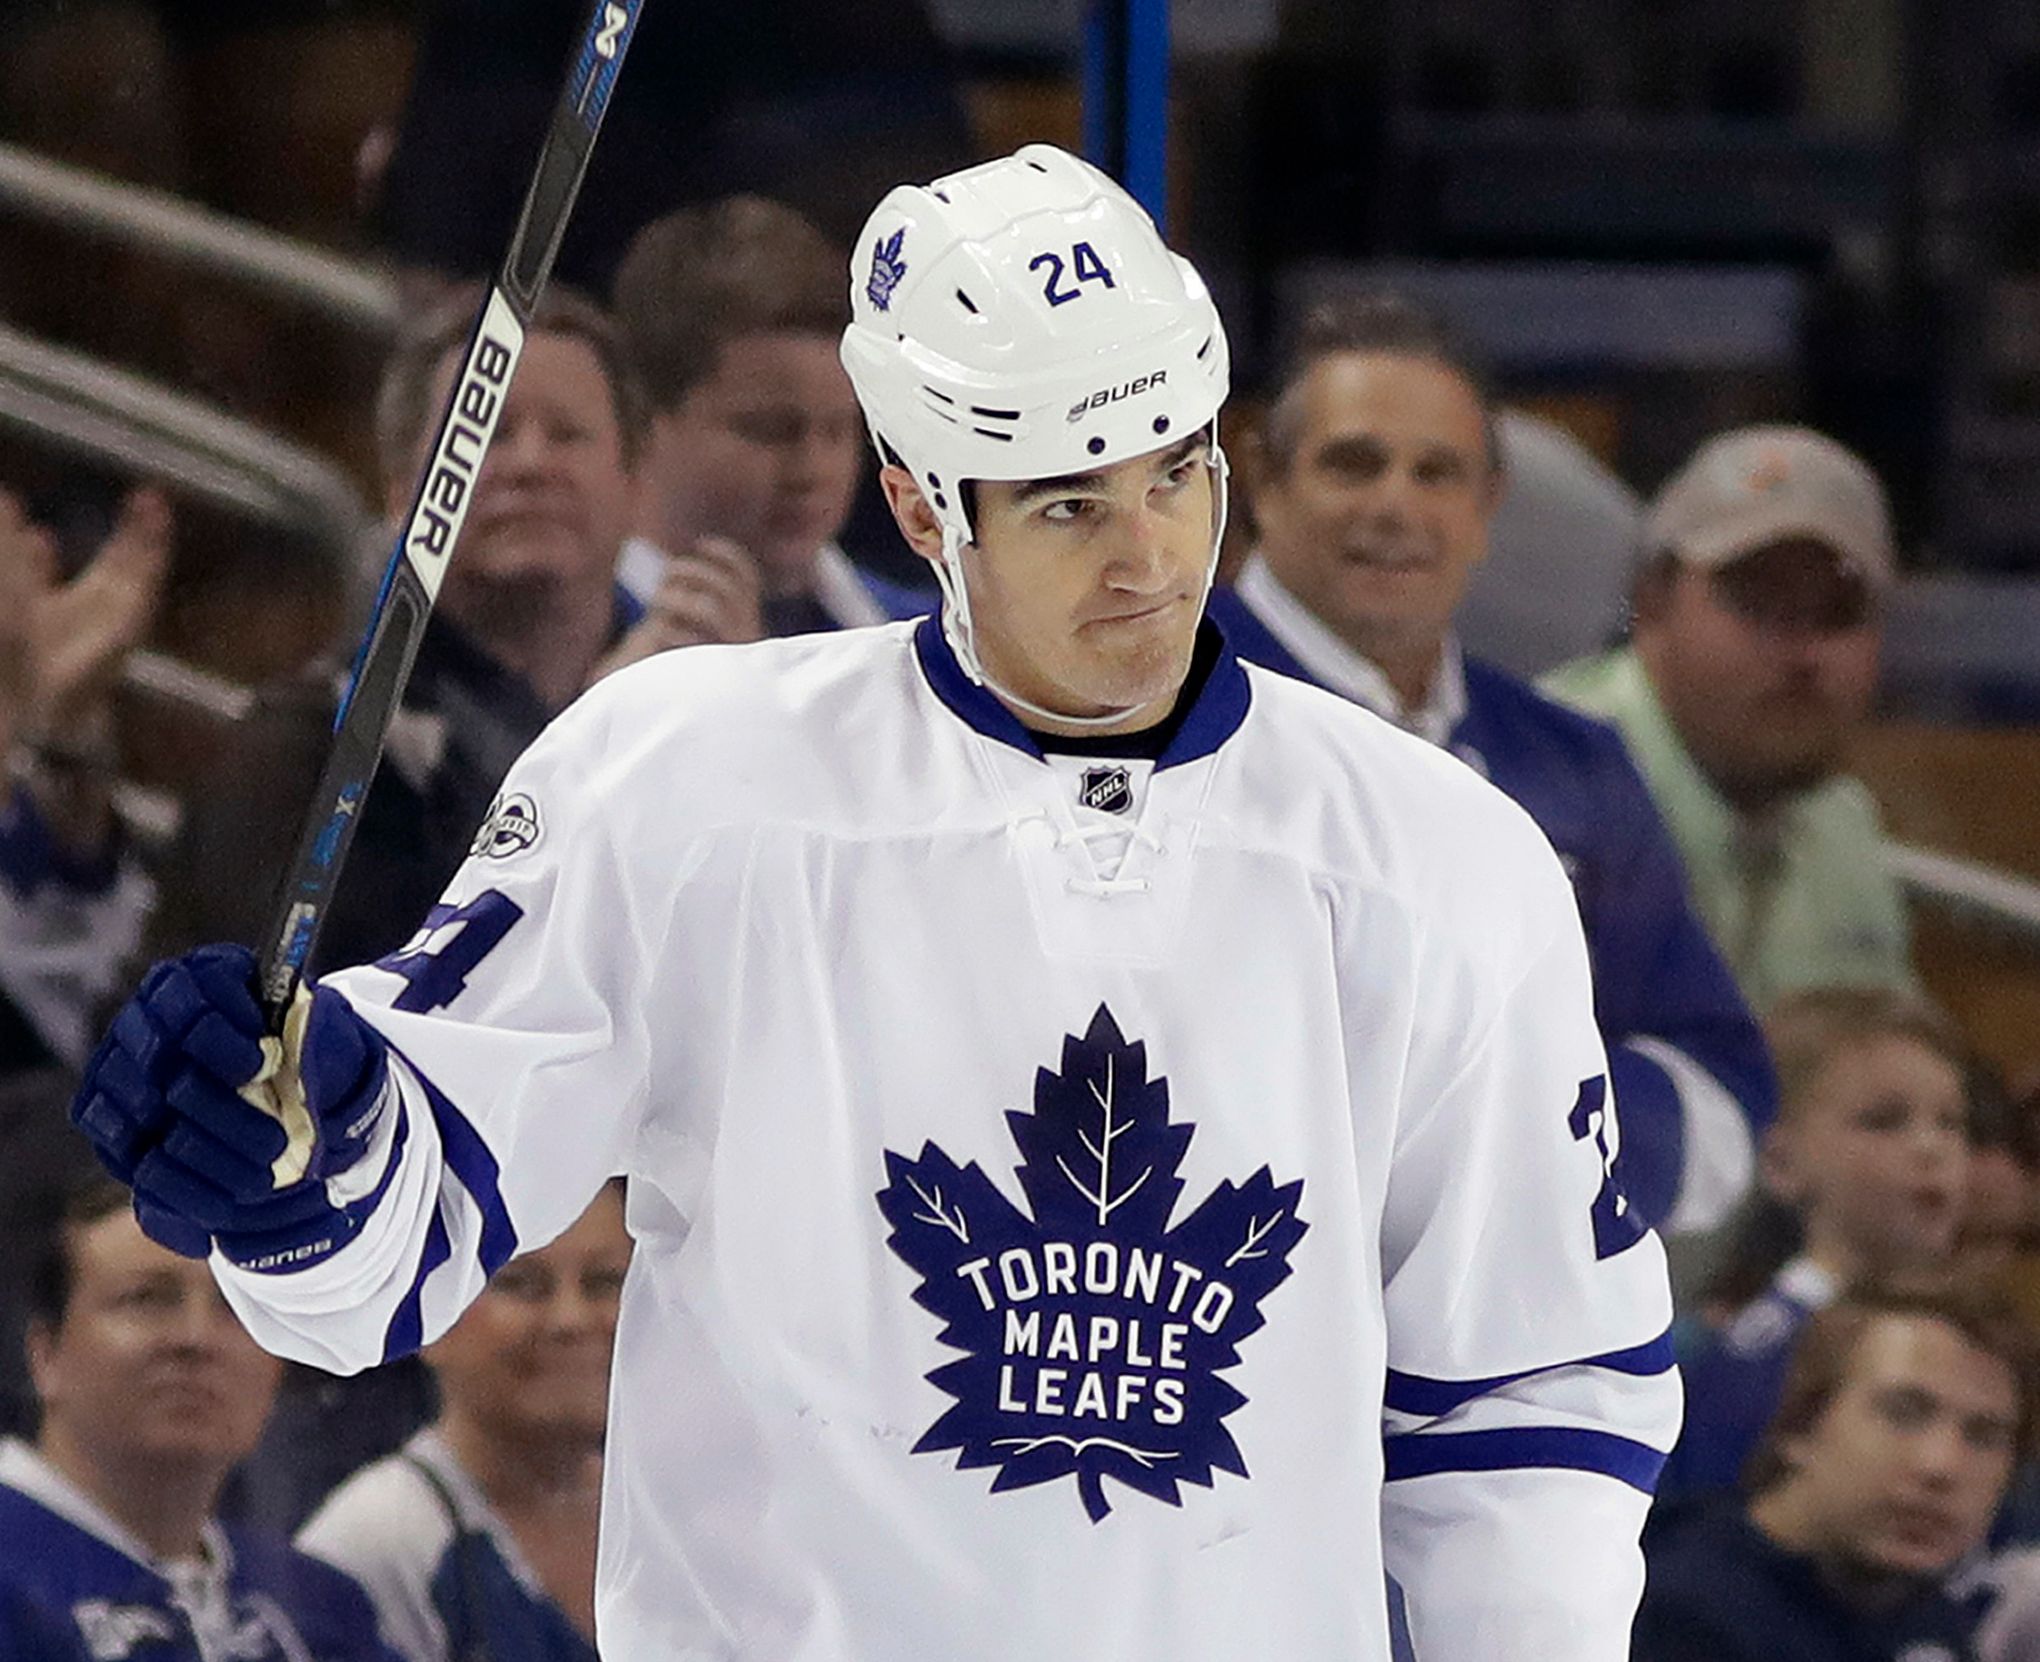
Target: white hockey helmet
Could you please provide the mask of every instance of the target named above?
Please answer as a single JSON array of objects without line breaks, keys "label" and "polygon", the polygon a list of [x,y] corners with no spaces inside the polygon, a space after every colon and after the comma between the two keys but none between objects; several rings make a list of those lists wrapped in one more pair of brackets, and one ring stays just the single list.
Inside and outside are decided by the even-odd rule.
[{"label": "white hockey helmet", "polygon": [[1168,250],[1145,211],[1108,175],[1051,145],[1035,144],[1007,157],[889,193],[869,219],[852,256],[852,317],[840,351],[875,441],[911,472],[944,528],[943,580],[950,637],[966,672],[981,682],[957,550],[971,539],[964,480],[1027,480],[1087,472],[1159,449],[1209,426],[1220,492],[1212,562],[1224,524],[1224,463],[1214,424],[1229,387],[1229,347],[1216,308],[1191,263]]}]

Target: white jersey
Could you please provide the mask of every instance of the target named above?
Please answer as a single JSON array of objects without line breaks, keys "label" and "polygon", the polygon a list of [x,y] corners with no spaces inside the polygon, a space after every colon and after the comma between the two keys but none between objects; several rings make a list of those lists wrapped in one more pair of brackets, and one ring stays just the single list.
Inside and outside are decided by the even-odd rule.
[{"label": "white jersey", "polygon": [[612,1662],[1162,1662],[1386,1658],[1384,1570],[1402,1585],[1423,1662],[1622,1662],[1643,1572],[1635,1537],[1679,1415],[1662,1252],[1626,1209],[1577,912],[1557,859],[1521,810],[1453,759],[1335,697],[1221,656],[1158,763],[1044,757],[925,623],[663,655],[600,683],[533,745],[428,926],[403,954],[332,980],[390,1040],[400,1105],[357,1185],[400,1167],[356,1240],[293,1274],[214,1269],[252,1331],[280,1354],[352,1371],[443,1332],[505,1255],[565,1229],[611,1173],[626,1172],[635,1249],[618,1330],[599,1575],[599,1643]]}]

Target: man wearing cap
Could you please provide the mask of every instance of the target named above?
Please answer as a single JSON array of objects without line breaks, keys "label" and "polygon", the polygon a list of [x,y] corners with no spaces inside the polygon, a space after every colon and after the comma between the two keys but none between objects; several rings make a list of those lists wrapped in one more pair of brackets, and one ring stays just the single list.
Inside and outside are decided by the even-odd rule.
[{"label": "man wearing cap", "polygon": [[1864,786],[1841,770],[1846,744],[1868,711],[1877,672],[1883,602],[1896,571],[1884,490],[1866,463],[1832,440],[1805,428],[1763,425],[1709,440],[1670,481],[1649,509],[1629,646],[1556,671],[1547,690],[1619,726],[1685,859],[1694,900],[1752,1004],[1761,1011],[1787,990],[1825,984],[1904,986],[1912,982],[1906,921],[1898,886],[1883,866],[1879,817]]}]

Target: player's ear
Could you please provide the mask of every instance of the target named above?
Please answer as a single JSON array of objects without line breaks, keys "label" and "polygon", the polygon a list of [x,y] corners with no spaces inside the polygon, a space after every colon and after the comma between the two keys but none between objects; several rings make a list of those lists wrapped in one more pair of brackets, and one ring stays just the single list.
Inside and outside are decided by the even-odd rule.
[{"label": "player's ear", "polygon": [[27,1321],[23,1334],[23,1358],[27,1365],[31,1387],[38,1402],[47,1403],[58,1390],[55,1353],[57,1338],[55,1327],[47,1316],[35,1315]]},{"label": "player's ear", "polygon": [[904,538],[915,553],[932,562],[939,561],[942,548],[942,529],[936,513],[910,472],[903,466],[889,463],[880,470],[880,482],[889,507]]}]

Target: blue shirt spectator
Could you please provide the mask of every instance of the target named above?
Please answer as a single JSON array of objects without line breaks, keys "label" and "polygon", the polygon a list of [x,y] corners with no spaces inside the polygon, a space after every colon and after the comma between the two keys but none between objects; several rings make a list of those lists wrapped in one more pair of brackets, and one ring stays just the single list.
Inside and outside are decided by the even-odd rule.
[{"label": "blue shirt spectator", "polygon": [[70,1642],[96,1662],[283,1662],[390,1662],[365,1595],[348,1577],[274,1539],[209,1522],[202,1530],[199,1551],[181,1561],[158,1557],[23,1442],[0,1443],[0,1653],[15,1662],[40,1662],[52,1644]]},{"label": "blue shirt spectator", "polygon": [[1392,292],[1324,302],[1301,317],[1281,355],[1269,414],[1244,466],[1258,543],[1232,591],[1214,594],[1210,609],[1242,658],[1324,685],[1463,758],[1517,800],[1543,828],[1573,877],[1594,969],[1597,1008],[1618,1104],[1620,1187],[1647,1220],[1667,1233],[1709,1229],[1728,1217],[1753,1178],[1755,1142],[1774,1109],[1774,1086],[1761,1035],[1689,903],[1680,862],[1616,732],[1562,709],[1507,673],[1462,657],[1454,619],[1487,544],[1505,484],[1493,397],[1482,373],[1437,317]]},{"label": "blue shirt spectator", "polygon": [[1893,1607],[1855,1608],[1838,1598],[1813,1559],[1781,1547],[1750,1521],[1739,1501],[1724,1499],[1652,1538],[1646,1587],[1633,1638],[1633,1662],[1972,1662],[1973,1614],[1932,1583],[1923,1584]]},{"label": "blue shirt spectator", "polygon": [[1743,1493],[1656,1515],[1646,1537],[1646,1586],[1633,1633],[1632,1662],[1970,1662],[1979,1604],[1957,1604],[1946,1591],[1952,1572],[1978,1552],[2034,1432],[2035,1374],[2032,1344],[2015,1309],[1994,1293],[1946,1281],[1851,1293],[1806,1322],[1776,1407],[1744,1476]]},{"label": "blue shirt spectator", "polygon": [[178,1256],[142,1234],[125,1187],[99,1174],[69,1194],[46,1223],[32,1252],[26,1350],[40,1416],[35,1441],[0,1441],[0,1621],[0,1657],[27,1658],[61,1631],[98,1662],[387,1662],[364,1591],[346,1576],[291,1549],[282,1538],[222,1525],[215,1510],[227,1473],[254,1447],[273,1400],[281,1367],[241,1329],[204,1263]]}]

